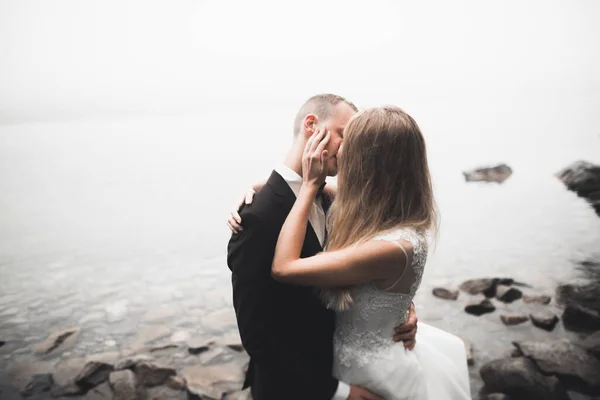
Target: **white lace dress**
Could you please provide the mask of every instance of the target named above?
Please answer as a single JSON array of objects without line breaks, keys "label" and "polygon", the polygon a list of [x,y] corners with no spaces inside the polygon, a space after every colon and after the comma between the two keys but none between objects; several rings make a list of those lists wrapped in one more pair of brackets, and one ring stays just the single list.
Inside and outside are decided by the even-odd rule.
[{"label": "white lace dress", "polygon": [[462,339],[429,325],[419,322],[415,350],[405,350],[402,343],[393,343],[394,327],[403,324],[412,300],[420,284],[428,252],[427,237],[410,229],[399,229],[377,236],[375,240],[386,240],[396,243],[401,239],[409,241],[415,250],[410,271],[406,270],[394,288],[405,288],[401,294],[378,289],[373,282],[352,288],[354,303],[350,310],[337,313],[334,340],[334,375],[343,382],[361,386],[389,400],[435,400],[471,400],[466,356]]}]

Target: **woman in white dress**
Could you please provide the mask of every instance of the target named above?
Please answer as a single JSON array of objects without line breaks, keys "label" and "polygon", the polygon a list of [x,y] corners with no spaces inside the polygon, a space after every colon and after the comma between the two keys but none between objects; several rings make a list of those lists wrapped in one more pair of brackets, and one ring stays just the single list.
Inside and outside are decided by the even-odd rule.
[{"label": "woman in white dress", "polygon": [[397,317],[407,311],[420,284],[427,257],[429,239],[437,229],[436,212],[427,160],[425,141],[416,122],[400,108],[390,106],[363,110],[351,119],[344,132],[344,142],[338,153],[338,190],[327,221],[329,235],[326,251],[315,256],[301,259],[300,254],[306,232],[310,207],[326,177],[328,131],[319,130],[308,140],[303,157],[303,182],[301,190],[279,236],[272,268],[273,276],[278,280],[321,288],[327,305],[337,311],[334,363],[334,375],[343,382],[363,387],[389,400],[419,399],[444,400],[466,400],[471,398],[466,357],[463,343],[458,337],[420,322],[415,348],[407,351],[403,345],[394,343],[391,338],[394,326],[404,323]]}]

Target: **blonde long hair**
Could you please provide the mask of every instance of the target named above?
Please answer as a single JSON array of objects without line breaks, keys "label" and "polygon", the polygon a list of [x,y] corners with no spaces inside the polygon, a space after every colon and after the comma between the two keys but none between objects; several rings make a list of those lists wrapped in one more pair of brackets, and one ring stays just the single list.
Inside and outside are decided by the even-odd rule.
[{"label": "blonde long hair", "polygon": [[[411,227],[421,231],[437,232],[437,214],[428,164],[424,137],[414,119],[397,106],[386,106],[364,110],[354,115],[345,128],[342,153],[339,159],[338,192],[328,214],[327,226],[329,234],[327,250],[340,249],[368,240],[380,232],[399,227]],[[348,288],[338,288],[323,291],[323,297],[328,308],[339,310],[347,310],[353,301]]]}]

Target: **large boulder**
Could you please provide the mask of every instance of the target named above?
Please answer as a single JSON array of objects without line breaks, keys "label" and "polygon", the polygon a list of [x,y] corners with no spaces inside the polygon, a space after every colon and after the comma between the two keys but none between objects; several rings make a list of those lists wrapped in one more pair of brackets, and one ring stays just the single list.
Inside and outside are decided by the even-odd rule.
[{"label": "large boulder", "polygon": [[580,346],[600,360],[600,331],[586,337],[580,344]]},{"label": "large boulder", "polygon": [[497,392],[507,394],[510,398],[521,399],[569,400],[569,398],[564,388],[556,377],[546,376],[542,373],[532,360],[522,357],[516,358],[508,358],[491,361],[483,366],[479,372],[484,382],[486,392],[490,393]]},{"label": "large boulder", "polygon": [[482,167],[468,171],[463,172],[464,177],[466,182],[480,181],[487,182],[491,182],[502,183],[512,175],[512,169],[508,165],[504,164],[498,164],[500,165]]},{"label": "large boulder", "polygon": [[593,331],[600,330],[600,313],[597,311],[579,304],[571,303],[565,307],[562,318],[565,326],[569,329],[577,331]]},{"label": "large boulder", "polygon": [[587,352],[582,348],[565,339],[554,340],[541,342],[529,341],[521,341],[513,343],[522,354],[534,361],[539,368],[545,373],[558,376],[567,386],[575,390],[595,394],[600,394],[600,361]]},{"label": "large boulder", "polygon": [[588,200],[600,217],[600,166],[583,161],[577,161],[555,174],[566,186],[570,191],[574,191],[579,196]]}]

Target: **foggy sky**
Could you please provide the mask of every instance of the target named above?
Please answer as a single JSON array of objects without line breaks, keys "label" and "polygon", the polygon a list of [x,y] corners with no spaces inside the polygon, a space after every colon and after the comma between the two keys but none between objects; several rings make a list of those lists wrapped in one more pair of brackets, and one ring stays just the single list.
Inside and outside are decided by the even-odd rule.
[{"label": "foggy sky", "polygon": [[398,95],[446,98],[509,90],[518,91],[520,87],[561,87],[579,91],[598,91],[600,87],[600,2],[594,0],[426,1],[390,1],[306,0],[299,2],[266,1],[118,0],[0,0],[0,123],[136,113],[206,112],[232,108],[257,109],[275,104],[296,107],[306,96],[325,91],[336,92],[366,104],[394,101]]}]

